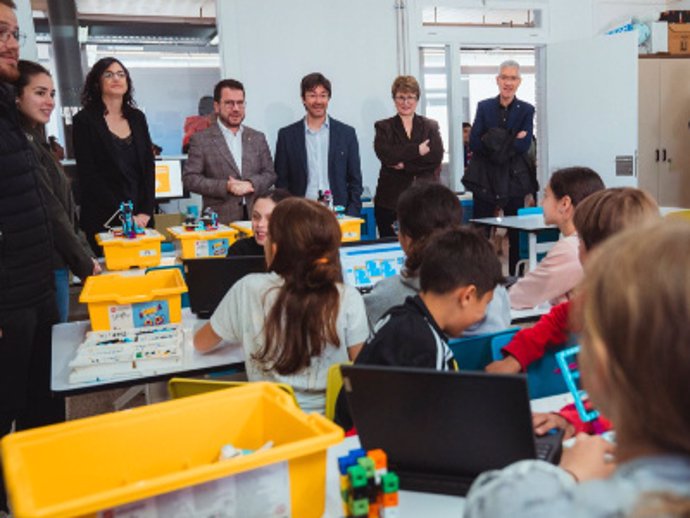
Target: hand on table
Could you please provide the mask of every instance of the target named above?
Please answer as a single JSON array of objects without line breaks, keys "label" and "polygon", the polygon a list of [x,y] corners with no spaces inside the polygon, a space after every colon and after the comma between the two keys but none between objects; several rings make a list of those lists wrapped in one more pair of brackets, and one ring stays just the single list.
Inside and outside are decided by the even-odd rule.
[{"label": "hand on table", "polygon": [[560,463],[560,467],[574,476],[578,482],[583,482],[588,480],[608,478],[615,470],[616,464],[612,457],[615,452],[615,445],[599,436],[593,436],[583,433],[577,434],[575,443],[572,447],[564,449]]},{"label": "hand on table", "polygon": [[504,359],[492,362],[485,368],[486,372],[494,373],[513,374],[519,373],[522,369],[520,364],[517,359],[510,355],[507,355]]},{"label": "hand on table", "polygon": [[575,428],[570,422],[560,415],[556,413],[540,413],[534,412],[532,415],[533,426],[534,430],[537,435],[543,435],[554,429],[560,429],[564,430],[564,439],[569,439],[575,435]]}]

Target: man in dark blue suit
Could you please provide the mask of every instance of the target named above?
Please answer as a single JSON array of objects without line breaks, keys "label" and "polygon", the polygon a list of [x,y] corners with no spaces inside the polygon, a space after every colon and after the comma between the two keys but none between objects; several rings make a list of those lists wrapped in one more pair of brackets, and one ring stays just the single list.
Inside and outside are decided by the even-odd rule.
[{"label": "man in dark blue suit", "polygon": [[343,206],[347,215],[360,217],[361,205],[362,183],[358,143],[356,133],[353,128],[334,119],[327,114],[328,103],[331,97],[331,82],[320,73],[313,73],[304,77],[301,82],[301,98],[306,111],[306,117],[279,130],[275,156],[275,169],[277,176],[276,187],[284,188],[294,195],[316,200],[320,193],[330,189],[334,204]]},{"label": "man in dark blue suit", "polygon": [[[500,95],[479,102],[470,135],[471,160],[462,183],[473,192],[475,218],[491,217],[498,208],[502,209],[505,215],[515,215],[518,208],[525,206],[525,197],[538,189],[533,161],[527,157],[533,138],[534,106],[517,98],[516,93],[521,83],[520,67],[517,62],[511,60],[501,63],[496,79]],[[509,271],[513,272],[518,259],[519,236],[517,231],[509,231],[510,244]]]}]

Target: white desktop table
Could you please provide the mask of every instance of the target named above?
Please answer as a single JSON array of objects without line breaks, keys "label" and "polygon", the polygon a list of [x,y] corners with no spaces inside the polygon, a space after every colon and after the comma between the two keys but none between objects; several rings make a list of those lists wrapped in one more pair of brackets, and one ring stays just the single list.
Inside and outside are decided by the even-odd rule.
[{"label": "white desktop table", "polygon": [[221,345],[209,352],[202,354],[194,350],[192,342],[194,329],[201,325],[204,321],[198,319],[186,307],[183,311],[183,322],[184,336],[182,365],[158,371],[154,374],[144,376],[137,374],[117,379],[74,384],[69,383],[69,362],[74,358],[77,348],[90,328],[90,322],[84,321],[66,323],[53,326],[52,337],[51,391],[65,396],[102,390],[143,384],[166,380],[174,376],[190,376],[225,370],[234,367],[244,367],[244,352],[242,347]]},{"label": "white desktop table", "polygon": [[519,309],[510,308],[511,324],[536,320],[537,320],[542,316],[550,311],[553,306],[547,302],[546,302],[531,308]]},{"label": "white desktop table", "polygon": [[[436,518],[459,518],[463,516],[465,498],[456,496],[401,490],[399,495],[398,518],[418,518],[424,516],[428,516]],[[352,437],[346,437],[344,441],[330,448],[327,453],[326,496],[326,508],[323,518],[339,518],[343,516],[343,511],[339,487],[339,474],[337,458],[347,454],[349,450],[361,447],[357,436]],[[564,406],[573,402],[572,396],[567,393],[554,396],[532,400],[531,405],[533,411],[540,412],[556,411]]]},{"label": "white desktop table", "polygon": [[537,265],[537,234],[543,231],[557,228],[556,226],[547,224],[544,221],[543,215],[539,214],[536,215],[512,216],[481,218],[470,219],[470,222],[475,224],[494,227],[523,231],[528,233],[529,253],[529,270],[533,270]]}]

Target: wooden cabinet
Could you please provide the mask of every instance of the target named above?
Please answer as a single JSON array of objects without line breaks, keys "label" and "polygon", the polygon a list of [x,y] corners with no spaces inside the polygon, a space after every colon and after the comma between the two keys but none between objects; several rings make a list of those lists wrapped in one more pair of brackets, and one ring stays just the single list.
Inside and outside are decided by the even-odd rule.
[{"label": "wooden cabinet", "polygon": [[639,61],[639,127],[638,170],[639,186],[652,194],[662,206],[690,207],[690,58],[644,58]]}]

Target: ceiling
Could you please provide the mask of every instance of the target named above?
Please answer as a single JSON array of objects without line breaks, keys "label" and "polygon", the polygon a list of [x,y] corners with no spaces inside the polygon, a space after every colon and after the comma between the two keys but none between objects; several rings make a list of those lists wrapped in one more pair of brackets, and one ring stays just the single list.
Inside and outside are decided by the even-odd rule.
[{"label": "ceiling", "polygon": [[[86,43],[93,44],[173,45],[208,46],[217,34],[215,23],[215,0],[76,0],[77,16],[80,27],[89,28]],[[50,40],[50,31],[47,0],[31,0],[31,6],[34,13],[34,24],[38,39],[45,41]]]}]

